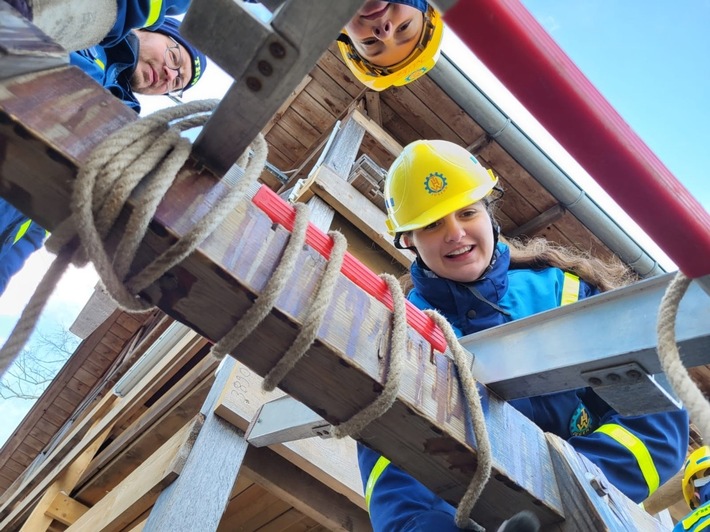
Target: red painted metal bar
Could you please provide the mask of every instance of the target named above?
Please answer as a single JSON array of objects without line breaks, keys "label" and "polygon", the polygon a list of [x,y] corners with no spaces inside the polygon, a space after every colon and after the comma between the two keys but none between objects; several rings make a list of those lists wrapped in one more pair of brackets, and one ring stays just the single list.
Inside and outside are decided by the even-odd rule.
[{"label": "red painted metal bar", "polygon": [[[392,311],[393,305],[392,297],[385,281],[349,253],[346,252],[341,270],[343,274],[361,288],[384,304]],[[272,221],[281,225],[291,232],[293,228],[295,219],[295,209],[266,186],[262,186],[252,199],[253,203],[268,215]],[[426,315],[408,301],[406,301],[406,311],[408,324],[422,335],[437,351],[444,352],[448,346],[442,332],[430,317]],[[333,246],[332,238],[324,233],[320,229],[309,223],[306,236],[306,243],[328,260]]]},{"label": "red painted metal bar", "polygon": [[518,0],[459,0],[444,16],[445,22],[470,49],[607,192],[649,235],[689,277],[696,278],[710,274],[710,215],[628,125]]}]

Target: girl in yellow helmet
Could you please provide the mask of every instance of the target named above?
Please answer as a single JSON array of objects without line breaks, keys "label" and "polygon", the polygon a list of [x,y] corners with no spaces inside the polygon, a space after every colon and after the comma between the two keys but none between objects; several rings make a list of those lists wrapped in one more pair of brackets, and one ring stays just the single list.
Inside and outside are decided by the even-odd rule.
[{"label": "girl in yellow helmet", "polygon": [[[399,246],[411,249],[418,255],[411,268],[412,289],[407,298],[421,309],[434,308],[443,313],[459,335],[469,334],[584,298],[623,283],[624,266],[617,268],[553,245],[541,239],[526,245],[499,240],[499,230],[494,214],[498,178],[465,149],[445,140],[417,141],[405,147],[388,172],[384,187],[389,229]],[[688,442],[688,418],[685,410],[632,417],[621,417],[590,388],[579,389],[511,401],[512,405],[546,431],[559,435],[596,465],[617,488],[638,503],[681,468]],[[394,530],[455,531],[454,508],[377,453],[359,444],[358,457],[373,528],[377,531]],[[592,331],[579,331],[579,335],[599,334]]]},{"label": "girl in yellow helmet", "polygon": [[404,85],[416,79],[430,70],[438,58],[443,32],[443,22],[438,12],[424,0],[368,0],[347,24],[338,40],[338,45],[345,62],[356,78],[371,89],[380,91],[392,86]]}]

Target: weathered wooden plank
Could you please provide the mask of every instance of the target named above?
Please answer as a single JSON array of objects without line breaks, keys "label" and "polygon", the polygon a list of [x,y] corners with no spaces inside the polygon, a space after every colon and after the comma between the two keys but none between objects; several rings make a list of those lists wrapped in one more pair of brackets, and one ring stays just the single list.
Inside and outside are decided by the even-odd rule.
[{"label": "weathered wooden plank", "polygon": [[[467,145],[459,135],[453,130],[448,125],[408,88],[410,84],[406,87],[393,87],[382,93],[381,99],[385,101],[413,127],[419,134],[421,138],[448,140],[460,145]],[[418,80],[411,83],[416,84]]]},{"label": "weathered wooden plank", "polygon": [[74,424],[65,436],[62,444],[54,449],[28,478],[24,478],[16,485],[11,486],[0,500],[0,519],[3,519],[0,528],[13,524],[22,516],[26,507],[36,501],[52,482],[62,474],[65,470],[106,428],[114,425],[118,419],[123,419],[142,407],[145,401],[155,393],[170,377],[176,370],[175,365],[181,366],[185,361],[180,357],[185,357],[190,351],[176,349],[174,353],[169,354],[159,361],[146,377],[123,397],[119,399],[113,394],[108,395],[85,417]]},{"label": "weathered wooden plank", "polygon": [[62,66],[68,64],[68,53],[20,14],[7,3],[3,1],[0,5],[0,61],[2,65],[0,72],[0,78],[7,78],[33,72]]},{"label": "weathered wooden plank", "polygon": [[148,509],[167,486],[171,485],[183,470],[191,451],[203,428],[203,420],[199,417],[175,434],[138,469],[130,474],[116,487],[73,524],[68,530],[72,532],[119,531],[132,523]]},{"label": "weathered wooden plank", "polygon": [[430,107],[437,116],[460,137],[465,146],[470,144],[485,133],[483,129],[453,100],[442,90],[430,76],[421,76],[415,83],[411,83],[406,86],[421,102]]},{"label": "weathered wooden plank", "polygon": [[347,92],[351,97],[356,98],[361,94],[364,88],[362,84],[358,81],[344,63],[336,44],[334,42],[324,54],[320,58],[318,63],[333,80],[339,86]]},{"label": "weathered wooden plank", "polygon": [[266,135],[276,122],[277,123],[281,118],[289,109],[294,99],[302,92],[312,79],[311,75],[307,75],[289,95],[262,130],[262,134]]},{"label": "weathered wooden plank", "polygon": [[110,432],[110,426],[84,450],[84,451],[56,480],[45,492],[28,518],[23,525],[22,530],[30,532],[45,530],[51,525],[53,517],[51,515],[47,515],[47,511],[54,502],[57,495],[61,493],[68,493],[72,491],[83,473],[101,445]]}]

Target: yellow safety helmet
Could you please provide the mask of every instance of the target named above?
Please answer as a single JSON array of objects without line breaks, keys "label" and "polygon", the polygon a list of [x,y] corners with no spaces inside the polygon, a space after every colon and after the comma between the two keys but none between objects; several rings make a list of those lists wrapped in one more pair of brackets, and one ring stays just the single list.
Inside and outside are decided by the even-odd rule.
[{"label": "yellow safety helmet", "polygon": [[419,140],[407,145],[391,166],[386,177],[384,191],[388,217],[386,221],[388,230],[391,235],[424,227],[466,206],[479,201],[488,196],[497,184],[498,180],[491,170],[484,168],[475,157],[464,148],[452,142],[441,140]]},{"label": "yellow safety helmet", "polygon": [[684,469],[685,469],[682,484],[683,494],[686,502],[692,511],[700,505],[700,500],[696,495],[696,491],[695,481],[699,479],[710,475],[710,447],[706,446],[702,446],[694,451],[687,459]]},{"label": "yellow safety helmet", "polygon": [[345,63],[358,80],[372,90],[381,91],[393,86],[399,86],[404,85],[420,77],[433,68],[439,57],[444,24],[438,11],[429,5],[425,14],[423,30],[418,43],[408,57],[396,64],[386,67],[374,65],[359,54],[353,45],[346,31],[342,31],[337,43]]}]

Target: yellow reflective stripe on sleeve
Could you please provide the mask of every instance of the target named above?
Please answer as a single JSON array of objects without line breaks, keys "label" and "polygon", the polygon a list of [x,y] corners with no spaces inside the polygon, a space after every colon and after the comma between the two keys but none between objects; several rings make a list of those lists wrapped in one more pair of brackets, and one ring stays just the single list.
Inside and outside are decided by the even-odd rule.
[{"label": "yellow reflective stripe on sleeve", "polygon": [[646,446],[639,438],[622,426],[615,424],[605,424],[598,428],[595,432],[600,432],[607,435],[629,450],[636,459],[642,474],[647,484],[649,491],[649,495],[653,493],[659,487],[660,481],[658,473],[652,458]]},{"label": "yellow reflective stripe on sleeve", "polygon": [[[701,506],[701,507],[692,512],[689,516],[685,517],[682,521],[682,525],[685,530],[689,530],[702,518],[706,517],[710,511],[710,506]],[[701,530],[710,526],[710,519],[705,522],[701,524],[694,532]]]},{"label": "yellow reflective stripe on sleeve", "polygon": [[21,225],[16,234],[14,238],[13,245],[19,241],[25,234],[29,228],[32,222],[32,220],[27,220]]},{"label": "yellow reflective stripe on sleeve", "polygon": [[97,58],[95,58],[94,61],[101,69],[105,71],[105,65],[103,61]]},{"label": "yellow reflective stripe on sleeve", "polygon": [[382,473],[391,462],[383,456],[380,456],[370,473],[365,489],[365,499],[366,507],[369,513],[370,499],[375,485]]},{"label": "yellow reflective stripe on sleeve", "polygon": [[564,272],[564,277],[562,291],[561,301],[560,305],[563,306],[576,302],[579,298],[579,294],[580,280],[578,276],[569,272]]},{"label": "yellow reflective stripe on sleeve", "polygon": [[150,5],[148,17],[144,26],[147,27],[151,26],[156,23],[160,15],[162,7],[162,0],[151,0]]}]

